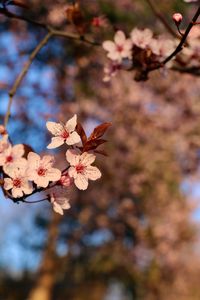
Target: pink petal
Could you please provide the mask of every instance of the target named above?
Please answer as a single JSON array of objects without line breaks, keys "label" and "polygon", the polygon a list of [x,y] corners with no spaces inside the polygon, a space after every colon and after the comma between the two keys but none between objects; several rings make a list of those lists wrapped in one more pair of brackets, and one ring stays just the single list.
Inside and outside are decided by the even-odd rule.
[{"label": "pink petal", "polygon": [[101,173],[99,169],[96,167],[92,166],[88,166],[85,171],[85,176],[89,177],[87,178],[91,180],[96,180],[100,178],[101,177]]},{"label": "pink petal", "polygon": [[82,190],[86,190],[88,186],[88,180],[84,175],[80,174],[78,174],[74,181],[74,182],[78,189]]},{"label": "pink petal", "polygon": [[67,150],[66,154],[66,158],[68,162],[69,162],[71,166],[75,166],[79,163],[80,157],[80,156],[77,151],[73,150]]},{"label": "pink petal", "polygon": [[49,182],[50,181],[58,181],[61,177],[61,172],[60,170],[55,168],[52,168],[48,170],[46,176]]},{"label": "pink petal", "polygon": [[123,31],[117,31],[115,35],[114,40],[117,45],[123,45],[125,43],[126,37]]},{"label": "pink petal", "polygon": [[9,190],[13,187],[13,183],[11,179],[9,178],[5,178],[4,181],[4,188],[5,190]]},{"label": "pink petal", "polygon": [[116,46],[114,42],[110,41],[104,41],[102,45],[105,50],[109,52],[111,52],[115,50],[116,48]]},{"label": "pink petal", "polygon": [[12,192],[13,197],[16,198],[22,197],[23,195],[22,189],[20,188],[13,187]]},{"label": "pink petal", "polygon": [[13,155],[17,157],[22,157],[24,154],[24,146],[22,144],[18,144],[18,145],[13,146],[12,151]]},{"label": "pink petal", "polygon": [[55,202],[53,202],[53,209],[55,212],[61,214],[59,215],[63,215],[63,213],[64,215],[63,210],[59,204]]},{"label": "pink petal", "polygon": [[95,158],[95,155],[87,152],[85,152],[81,155],[80,162],[81,163],[85,166],[91,165],[95,160],[96,156]]},{"label": "pink petal", "polygon": [[64,139],[61,137],[54,137],[51,139],[51,143],[46,147],[49,149],[53,149],[58,147],[62,145],[63,143],[64,145]]},{"label": "pink petal", "polygon": [[74,131],[74,132],[70,134],[68,138],[66,140],[66,144],[71,145],[73,145],[78,143],[82,140],[81,139],[77,132]]},{"label": "pink petal", "polygon": [[67,131],[67,132],[71,132],[74,131],[77,124],[77,115],[75,114],[72,118],[67,121],[65,127]]},{"label": "pink petal", "polygon": [[61,131],[62,132],[63,130],[63,125],[59,123],[53,122],[48,121],[46,124],[47,129],[54,135],[59,135]]},{"label": "pink petal", "polygon": [[33,169],[38,167],[40,163],[40,156],[37,154],[33,152],[29,152],[27,159],[28,159],[28,163],[29,167]]}]

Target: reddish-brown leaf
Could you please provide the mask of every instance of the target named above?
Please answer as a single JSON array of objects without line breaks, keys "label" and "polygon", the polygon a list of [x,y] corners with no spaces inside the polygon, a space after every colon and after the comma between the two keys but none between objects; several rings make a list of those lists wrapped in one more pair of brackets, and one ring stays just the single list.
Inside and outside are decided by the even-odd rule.
[{"label": "reddish-brown leaf", "polygon": [[106,140],[102,139],[95,139],[91,140],[88,140],[84,147],[84,151],[94,150],[95,149],[99,146],[107,142]]},{"label": "reddish-brown leaf", "polygon": [[93,131],[88,140],[96,139],[102,137],[107,130],[112,124],[113,123],[107,122],[104,123],[96,127]]},{"label": "reddish-brown leaf", "polygon": [[77,123],[76,130],[79,135],[80,135],[83,146],[85,145],[87,141],[87,137],[85,132],[81,124],[79,123]]}]

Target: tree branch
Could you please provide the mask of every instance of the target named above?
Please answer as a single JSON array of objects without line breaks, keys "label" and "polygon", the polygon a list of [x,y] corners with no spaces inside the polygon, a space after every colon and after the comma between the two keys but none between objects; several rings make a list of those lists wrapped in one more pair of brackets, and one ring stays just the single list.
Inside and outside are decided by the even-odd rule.
[{"label": "tree branch", "polygon": [[146,1],[150,7],[154,14],[160,21],[168,31],[170,34],[177,38],[180,38],[178,34],[177,36],[177,33],[173,30],[164,17],[157,9],[152,0],[146,0]]},{"label": "tree branch", "polygon": [[16,94],[16,92],[22,81],[29,69],[32,63],[36,56],[39,52],[46,44],[52,36],[53,34],[50,30],[35,48],[31,54],[30,55],[28,60],[25,64],[19,75],[17,77],[10,91],[9,92],[9,98],[8,105],[4,120],[4,125],[6,128],[10,115],[10,113],[14,95]]}]

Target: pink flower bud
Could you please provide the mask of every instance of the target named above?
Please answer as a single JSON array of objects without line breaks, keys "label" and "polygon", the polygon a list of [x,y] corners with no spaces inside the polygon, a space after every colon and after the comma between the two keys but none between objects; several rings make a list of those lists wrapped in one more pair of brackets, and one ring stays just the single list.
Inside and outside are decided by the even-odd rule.
[{"label": "pink flower bud", "polygon": [[174,16],[172,17],[175,23],[175,24],[179,25],[182,21],[183,17],[180,13],[176,13],[172,15]]},{"label": "pink flower bud", "polygon": [[63,175],[60,180],[60,183],[62,186],[69,187],[73,184],[73,180],[68,174],[68,173],[64,175]]},{"label": "pink flower bud", "polygon": [[4,126],[2,125],[0,125],[0,135],[6,135],[7,133],[7,132]]}]

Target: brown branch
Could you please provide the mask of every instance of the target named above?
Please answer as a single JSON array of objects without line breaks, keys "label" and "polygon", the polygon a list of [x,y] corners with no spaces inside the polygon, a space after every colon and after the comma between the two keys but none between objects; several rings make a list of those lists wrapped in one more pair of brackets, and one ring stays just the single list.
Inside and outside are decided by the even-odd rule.
[{"label": "brown branch", "polygon": [[198,18],[200,14],[200,6],[199,6],[192,20],[189,24],[185,31],[185,33],[183,34],[180,42],[176,49],[172,52],[172,54],[167,57],[163,62],[163,64],[166,64],[168,62],[174,57],[182,50],[188,36],[191,30]]},{"label": "brown branch", "polygon": [[200,76],[200,66],[196,67],[198,66],[185,67],[173,66],[171,69],[174,71],[181,73],[185,73],[194,75],[195,76]]},{"label": "brown branch", "polygon": [[14,95],[16,94],[17,90],[26,74],[28,71],[33,61],[39,52],[46,44],[52,36],[53,35],[51,31],[51,29],[35,48],[30,55],[28,60],[25,64],[19,75],[17,77],[12,87],[9,92],[9,98],[8,105],[4,120],[4,125],[6,128],[10,115],[10,113]]},{"label": "brown branch", "polygon": [[177,38],[180,38],[178,34],[177,36],[177,33],[173,30],[164,17],[157,9],[152,0],[146,0],[146,1],[150,7],[154,14],[160,21],[168,31],[170,34]]}]

